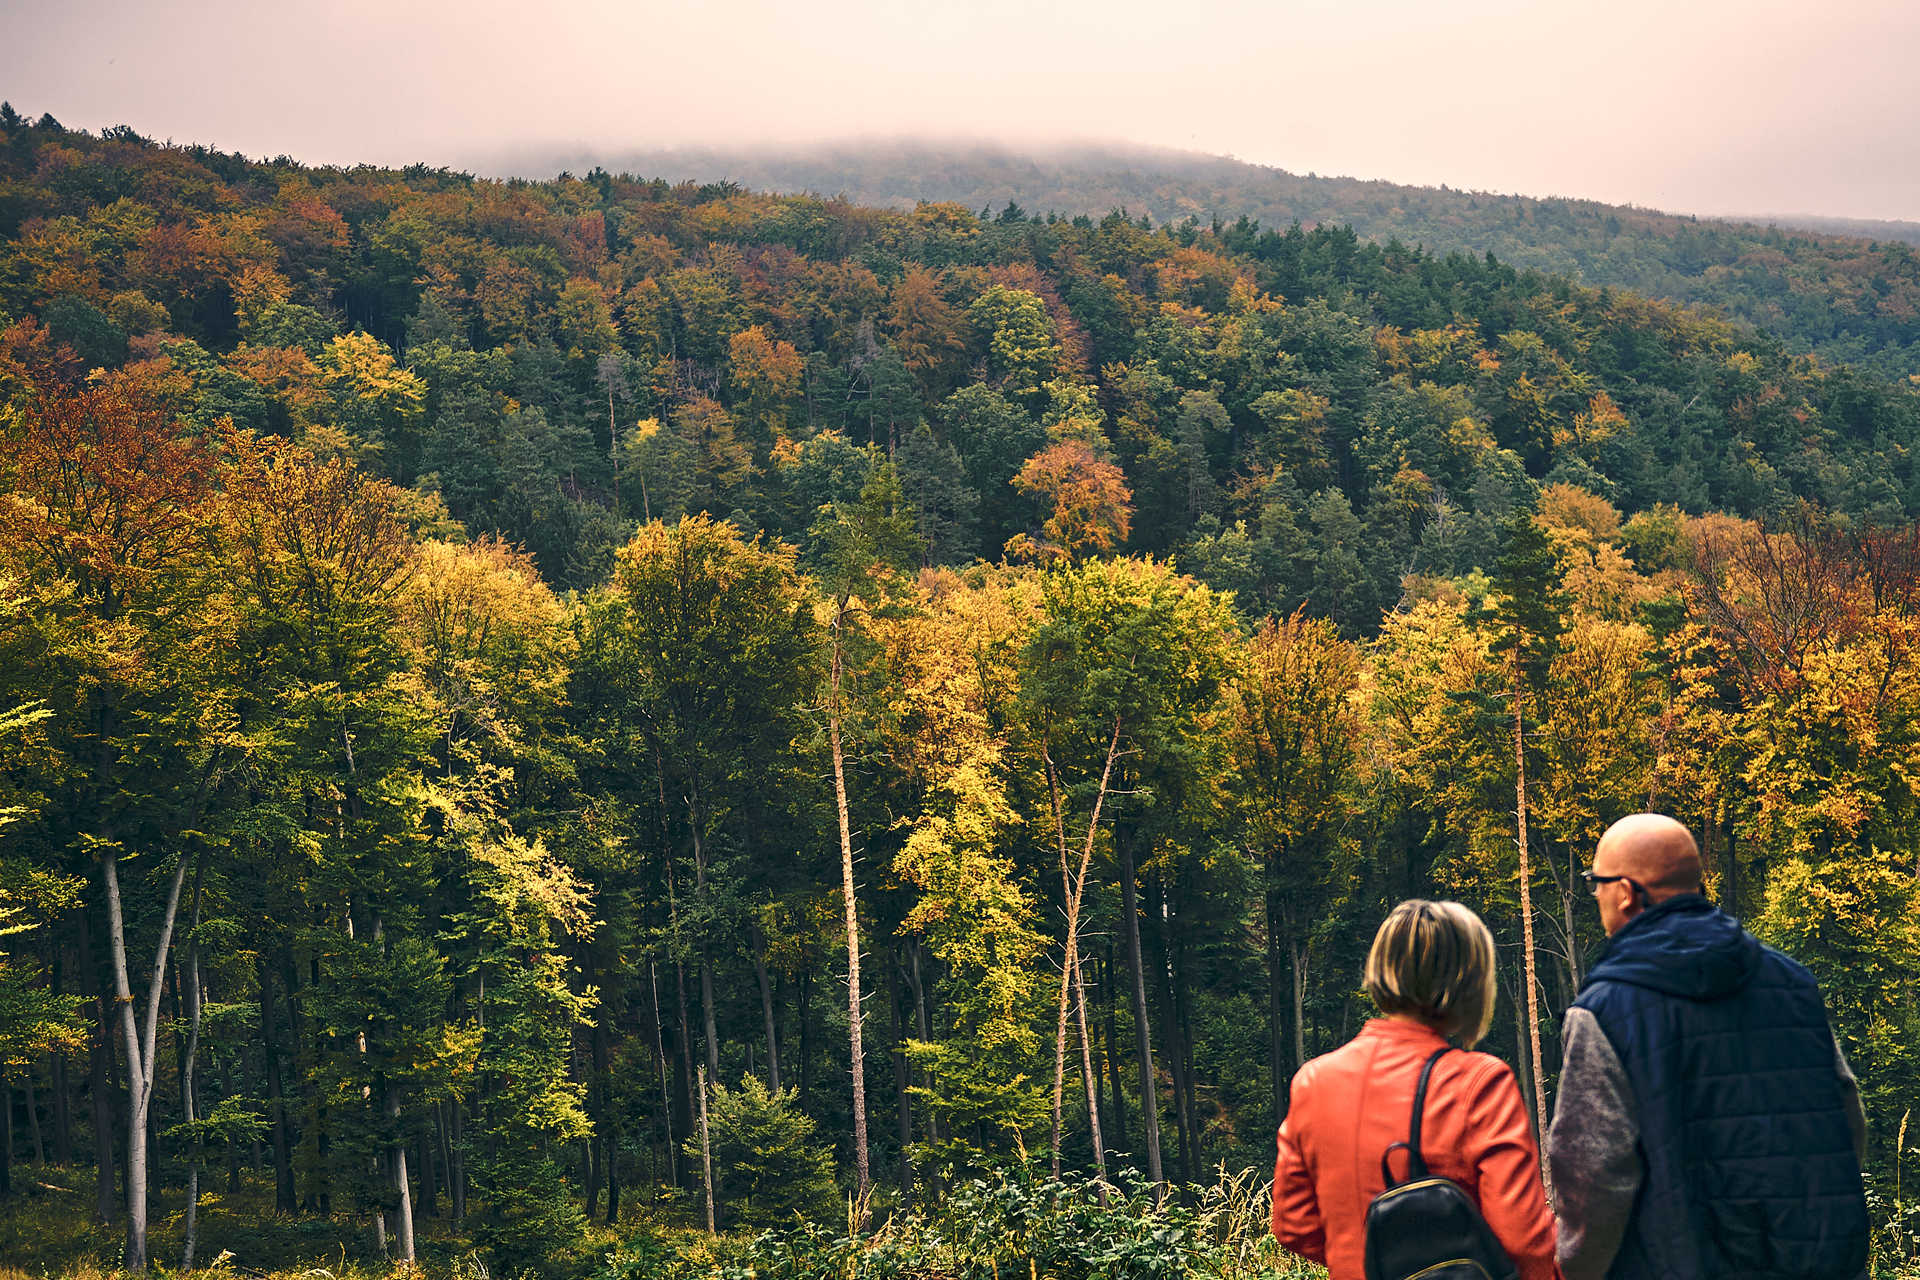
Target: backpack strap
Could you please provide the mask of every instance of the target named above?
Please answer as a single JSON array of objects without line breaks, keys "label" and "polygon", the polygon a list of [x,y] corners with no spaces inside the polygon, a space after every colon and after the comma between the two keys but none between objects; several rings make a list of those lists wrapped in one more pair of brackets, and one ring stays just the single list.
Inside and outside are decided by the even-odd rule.
[{"label": "backpack strap", "polygon": [[1430,1078],[1435,1065],[1444,1054],[1452,1050],[1452,1046],[1444,1046],[1437,1050],[1425,1061],[1419,1078],[1413,1103],[1408,1141],[1392,1143],[1382,1155],[1382,1169],[1385,1186],[1390,1189],[1399,1185],[1403,1180],[1395,1178],[1391,1169],[1391,1157],[1396,1148],[1408,1152],[1408,1177],[1403,1181],[1412,1181],[1429,1176],[1429,1170],[1421,1151],[1421,1140],[1424,1105]]}]

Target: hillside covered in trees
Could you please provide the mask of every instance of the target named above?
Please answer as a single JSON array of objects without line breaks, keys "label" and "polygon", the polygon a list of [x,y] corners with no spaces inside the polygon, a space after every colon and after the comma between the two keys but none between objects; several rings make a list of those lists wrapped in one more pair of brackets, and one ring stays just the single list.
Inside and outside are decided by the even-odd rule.
[{"label": "hillside covered in trees", "polygon": [[[29,123],[3,109],[0,189],[0,1051],[8,1157],[82,1168],[132,1260],[172,1263],[204,1227],[241,1256],[259,1240],[217,1209],[258,1182],[277,1222],[343,1225],[342,1256],[414,1258],[420,1239],[471,1243],[494,1275],[576,1275],[597,1265],[586,1220],[789,1224],[955,1200],[973,1225],[1052,1220],[972,1178],[1009,1160],[1061,1175],[1187,1186],[1268,1164],[1292,1069],[1359,1025],[1358,960],[1385,906],[1412,893],[1456,896],[1484,914],[1501,942],[1502,1009],[1491,1038],[1541,1106],[1553,1091],[1557,1021],[1599,936],[1577,874],[1613,817],[1662,807],[1700,833],[1718,897],[1818,972],[1869,1105],[1879,1172],[1916,1079],[1916,468],[1920,392],[1700,312],[1473,257],[1370,244],[1347,228],[1153,227],[1119,214],[1049,220],[928,203],[904,211],[607,175],[502,184],[438,170],[317,169]],[[1170,1227],[1107,1237],[1092,1191],[1048,1202],[1112,1249],[1186,1250],[1250,1203],[1238,1182]],[[625,1280],[653,1274],[641,1241],[610,1265]],[[1539,1058],[1523,1010],[1539,989]]]},{"label": "hillside covered in trees", "polygon": [[1364,240],[1415,245],[1433,253],[1493,254],[1504,262],[1672,301],[1707,306],[1776,335],[1792,349],[1869,366],[1893,378],[1920,372],[1920,265],[1918,224],[1811,216],[1749,221],[1691,216],[1580,199],[1497,194],[1292,172],[1216,156],[1162,149],[1089,145],[1019,150],[990,144],[864,143],[808,148],[622,150],[600,154],[559,148],[485,160],[483,172],[544,177],[566,167],[582,173],[595,166],[703,183],[730,181],[753,190],[839,194],[858,204],[907,209],[923,201],[951,201],[980,212],[1015,205],[1031,213],[1100,217],[1117,208],[1164,225],[1254,222],[1267,229],[1349,226]]}]

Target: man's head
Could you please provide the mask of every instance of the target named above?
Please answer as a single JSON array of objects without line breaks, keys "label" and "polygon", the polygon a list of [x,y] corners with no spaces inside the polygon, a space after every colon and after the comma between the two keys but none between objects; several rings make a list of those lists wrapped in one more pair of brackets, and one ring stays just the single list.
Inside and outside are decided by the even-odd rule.
[{"label": "man's head", "polygon": [[1614,823],[1599,840],[1590,872],[1603,926],[1610,936],[1643,911],[1676,895],[1703,891],[1702,867],[1696,843],[1686,828],[1672,818],[1656,813],[1633,814]]}]

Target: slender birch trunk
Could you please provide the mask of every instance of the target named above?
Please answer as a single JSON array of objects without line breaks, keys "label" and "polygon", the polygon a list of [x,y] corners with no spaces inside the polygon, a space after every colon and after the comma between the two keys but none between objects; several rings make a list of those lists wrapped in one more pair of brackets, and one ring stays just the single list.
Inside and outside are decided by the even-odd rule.
[{"label": "slender birch trunk", "polygon": [[123,907],[114,846],[103,846],[102,873],[107,899],[110,955],[120,1027],[128,1069],[128,1112],[126,1178],[127,1226],[124,1265],[129,1271],[144,1272],[148,1265],[148,1132],[159,1009],[174,924],[187,870],[187,856],[180,856],[166,897],[160,933],[147,991],[144,1029],[136,1017],[127,959]]},{"label": "slender birch trunk", "polygon": [[716,1212],[710,1146],[707,1093],[708,1086],[704,1064],[698,1069],[699,1112],[706,1224],[709,1235],[716,1234]]},{"label": "slender birch trunk", "polygon": [[847,936],[849,1033],[852,1082],[853,1130],[856,1170],[855,1230],[865,1228],[871,1187],[868,1132],[864,1090],[864,1078],[859,938],[849,810],[845,780],[841,726],[841,698],[844,668],[843,628],[847,607],[844,597],[834,615],[831,653],[829,727],[841,852],[845,927]]},{"label": "slender birch trunk", "polygon": [[[188,985],[187,996],[189,1032],[180,1067],[183,1116],[189,1127],[198,1119],[196,1097],[197,1058],[203,1013],[199,948],[197,938],[201,912],[203,863],[196,871],[191,915],[188,930]],[[197,1134],[193,1137],[188,1180],[181,1270],[192,1272],[197,1239],[197,1214],[200,1178],[204,1156],[204,1141]]]}]

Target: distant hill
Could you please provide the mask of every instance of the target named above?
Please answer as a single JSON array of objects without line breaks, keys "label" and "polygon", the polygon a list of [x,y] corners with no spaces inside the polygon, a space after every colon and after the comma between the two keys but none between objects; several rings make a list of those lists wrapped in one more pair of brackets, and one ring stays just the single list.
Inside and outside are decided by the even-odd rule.
[{"label": "distant hill", "polygon": [[1506,263],[1713,308],[1779,335],[1791,348],[1905,377],[1920,370],[1920,224],[1798,216],[1771,225],[1694,217],[1586,200],[1496,194],[1305,174],[1190,152],[1096,145],[1024,150],[987,144],[841,143],[808,149],[556,149],[476,160],[475,170],[499,176],[550,177],[562,170],[583,174],[597,165],[611,172],[705,183],[727,180],[753,190],[843,195],[856,204],[908,208],[921,201],[954,202],[976,211],[1016,205],[1027,213],[1100,216],[1119,208],[1159,223],[1251,219],[1268,228],[1346,223],[1367,240],[1416,243],[1436,252],[1492,253]]}]

